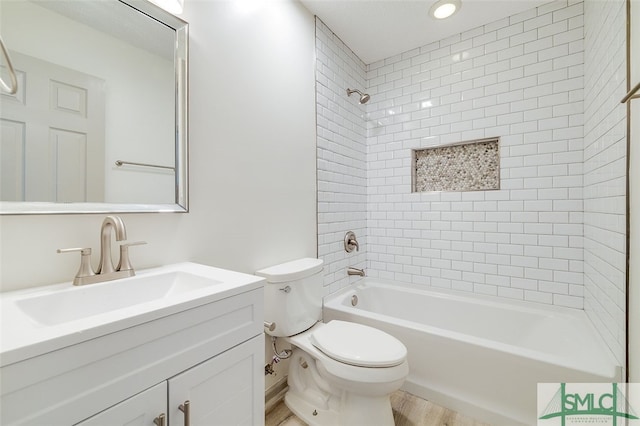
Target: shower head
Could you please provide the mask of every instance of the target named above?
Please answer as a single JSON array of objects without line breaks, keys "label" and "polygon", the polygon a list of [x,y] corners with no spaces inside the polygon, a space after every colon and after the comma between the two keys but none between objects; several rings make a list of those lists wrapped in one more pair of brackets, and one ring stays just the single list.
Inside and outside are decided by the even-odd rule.
[{"label": "shower head", "polygon": [[370,100],[370,95],[362,93],[362,92],[356,89],[351,89],[347,88],[346,91],[348,96],[351,96],[352,93],[358,93],[360,96],[359,102],[360,104],[364,104]]}]

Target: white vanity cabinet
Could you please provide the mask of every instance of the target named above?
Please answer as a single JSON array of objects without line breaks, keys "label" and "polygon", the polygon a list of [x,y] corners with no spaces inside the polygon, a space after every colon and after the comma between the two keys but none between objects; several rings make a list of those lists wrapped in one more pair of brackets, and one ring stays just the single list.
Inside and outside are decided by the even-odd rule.
[{"label": "white vanity cabinet", "polygon": [[115,425],[154,425],[154,419],[164,412],[166,426],[185,426],[185,413],[177,408],[189,400],[190,426],[262,425],[264,421],[264,379],[263,290],[261,281],[257,281],[245,291],[208,303],[181,311],[28,359],[2,366],[0,370],[0,424],[108,426]]},{"label": "white vanity cabinet", "polygon": [[264,398],[256,379],[261,378],[261,353],[264,347],[262,336],[257,336],[250,340],[149,389],[142,392],[78,424],[78,426],[148,426],[153,425],[164,426],[160,417],[164,415],[164,425],[188,426],[185,418],[188,414],[190,425],[260,425],[263,421],[264,413],[263,406],[255,400]]}]

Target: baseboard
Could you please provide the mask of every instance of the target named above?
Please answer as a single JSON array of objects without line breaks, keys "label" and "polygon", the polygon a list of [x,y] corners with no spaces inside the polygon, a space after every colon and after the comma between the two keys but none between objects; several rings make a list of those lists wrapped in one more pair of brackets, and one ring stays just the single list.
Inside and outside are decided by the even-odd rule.
[{"label": "baseboard", "polygon": [[287,381],[287,377],[284,377],[275,384],[265,391],[265,412],[268,412],[277,404],[283,399],[285,394],[288,389]]}]

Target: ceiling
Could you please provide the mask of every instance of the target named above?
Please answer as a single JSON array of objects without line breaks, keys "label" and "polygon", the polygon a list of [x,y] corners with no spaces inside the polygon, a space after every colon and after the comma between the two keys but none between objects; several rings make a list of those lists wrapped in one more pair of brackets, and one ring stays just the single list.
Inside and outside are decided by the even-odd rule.
[{"label": "ceiling", "polygon": [[429,9],[436,0],[300,0],[308,9],[317,16],[348,46],[367,64],[375,62],[483,25],[531,9],[548,2],[548,0],[462,0],[462,5],[458,13],[447,19],[437,20],[429,16]]}]

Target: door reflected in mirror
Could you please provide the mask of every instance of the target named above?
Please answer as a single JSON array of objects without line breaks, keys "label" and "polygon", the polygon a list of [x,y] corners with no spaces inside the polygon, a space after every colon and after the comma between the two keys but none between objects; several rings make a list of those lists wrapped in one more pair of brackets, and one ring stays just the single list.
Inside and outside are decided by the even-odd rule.
[{"label": "door reflected in mirror", "polygon": [[[3,93],[0,100],[0,201],[2,213],[31,213],[135,211],[187,211],[187,140],[186,129],[187,24],[146,1],[90,0],[49,0],[41,1],[13,0],[0,4],[0,28],[18,78],[18,92],[13,95]],[[3,78],[8,71],[2,63]]]}]

